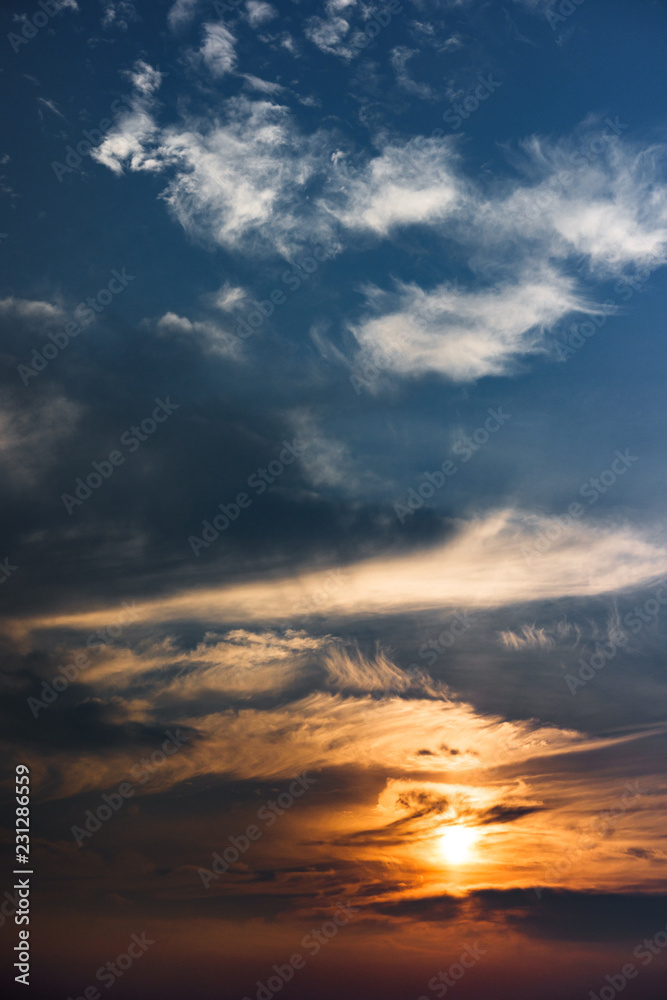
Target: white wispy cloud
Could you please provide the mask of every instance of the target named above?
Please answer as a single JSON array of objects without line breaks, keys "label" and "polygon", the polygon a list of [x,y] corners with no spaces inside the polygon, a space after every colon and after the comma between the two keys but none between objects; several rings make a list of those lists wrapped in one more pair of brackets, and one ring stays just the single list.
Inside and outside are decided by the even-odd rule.
[{"label": "white wispy cloud", "polygon": [[192,320],[172,312],[167,312],[155,323],[158,333],[167,336],[182,336],[199,344],[202,349],[230,357],[236,357],[240,352],[238,338],[234,338],[224,327],[212,320]]},{"label": "white wispy cloud", "polygon": [[[54,114],[65,120],[65,116],[58,107],[55,101],[38,96],[37,101],[38,105],[45,107]],[[40,110],[40,118],[43,117]]]},{"label": "white wispy cloud", "polygon": [[435,225],[462,211],[469,198],[466,187],[457,174],[453,148],[448,142],[433,140],[422,141],[412,140],[403,145],[387,144],[380,154],[369,159],[361,169],[350,171],[344,158],[336,157],[331,170],[331,189],[322,207],[334,214],[346,228],[367,230],[384,237],[395,227],[418,224]]},{"label": "white wispy cloud", "polygon": [[267,81],[248,73],[242,75],[248,87],[261,92],[269,94],[277,94],[286,90],[283,86],[274,81]]},{"label": "white wispy cloud", "polygon": [[[465,293],[447,286],[426,291],[416,285],[400,286],[399,298],[370,287],[369,300],[377,315],[367,316],[354,330],[365,352],[389,357],[383,367],[405,375],[436,371],[459,382],[514,371],[518,357],[545,349],[548,331],[570,312],[599,313],[569,268],[573,258],[585,259],[594,278],[617,276],[630,266],[656,268],[667,262],[667,190],[658,149],[637,152],[608,136],[596,146],[584,146],[586,157],[569,143],[550,144],[535,138],[525,143],[522,166],[529,179],[514,183],[509,193],[500,191],[490,196],[462,182],[456,160],[434,141],[419,147],[430,154],[408,157],[420,179],[414,184],[400,159],[386,153],[366,168],[375,183],[356,180],[348,185],[349,203],[356,208],[340,217],[351,228],[365,221],[379,232],[390,225],[421,221],[450,235],[464,246],[481,272],[495,280]],[[377,219],[375,205],[387,214],[385,220]],[[434,183],[438,169],[441,183]]]},{"label": "white wispy cloud", "polygon": [[400,285],[396,294],[390,295],[372,287],[367,289],[369,304],[382,315],[366,319],[355,330],[356,337],[369,357],[383,356],[383,368],[403,374],[437,371],[455,381],[470,381],[486,375],[501,375],[512,371],[517,357],[543,350],[545,333],[571,311],[596,312],[595,308],[576,292],[575,280],[546,267],[533,273],[526,273],[514,283],[505,283],[467,293],[447,284],[427,292],[416,285]]},{"label": "white wispy cloud", "polygon": [[93,159],[106,166],[117,174],[122,174],[125,167],[131,170],[158,169],[159,163],[147,154],[159,130],[152,116],[155,95],[162,82],[162,74],[140,59],[129,75],[134,89],[130,104],[130,109],[120,114],[114,127],[107,135],[102,143],[92,149],[91,155]]},{"label": "white wispy cloud", "polygon": [[191,59],[201,60],[205,65],[213,77],[217,79],[236,70],[237,58],[235,49],[236,41],[235,36],[223,24],[208,23],[203,26],[204,37],[200,49],[192,53]]},{"label": "white wispy cloud", "polygon": [[306,37],[315,45],[324,52],[348,59],[354,55],[355,51],[347,42],[350,31],[350,21],[343,15],[352,13],[357,4],[357,0],[328,0],[324,9],[324,16],[315,15],[307,19],[304,30]]},{"label": "white wispy cloud", "polygon": [[216,293],[212,294],[205,299],[212,307],[225,313],[229,313],[244,301],[247,296],[246,290],[240,286],[233,285],[227,280]]},{"label": "white wispy cloud", "polygon": [[[353,326],[363,352],[392,355],[387,370],[403,376],[434,371],[459,382],[513,372],[519,358],[545,350],[552,326],[574,311],[593,313],[597,308],[572,270],[575,259],[585,259],[590,280],[619,275],[630,267],[659,267],[667,261],[667,194],[660,149],[637,150],[617,137],[620,127],[578,133],[578,147],[573,139],[551,142],[532,136],[514,155],[518,177],[484,186],[467,177],[453,138],[379,139],[377,151],[363,156],[340,148],[333,133],[322,128],[306,135],[289,109],[269,98],[254,99],[244,94],[225,100],[216,117],[200,118],[186,112],[179,122],[159,126],[156,94],[162,79],[160,72],[139,61],[132,75],[135,88],[130,111],[124,113],[92,156],[119,174],[125,169],[156,171],[168,178],[161,196],[183,228],[195,239],[255,256],[277,253],[289,258],[300,248],[334,241],[351,244],[358,232],[370,239],[396,239],[405,227],[425,226],[440,238],[454,241],[474,271],[485,277],[463,290],[395,282],[393,293],[368,286],[369,309]],[[231,73],[236,65],[233,35],[222,25],[205,25],[205,42],[195,57],[215,75]],[[245,75],[246,83],[267,89],[264,81]],[[333,5],[336,17],[345,6]]]},{"label": "white wispy cloud", "polygon": [[308,139],[299,136],[287,109],[267,101],[253,101],[240,97],[228,102],[226,123],[216,122],[200,132],[171,129],[164,130],[159,154],[163,162],[176,167],[163,197],[183,227],[194,235],[227,248],[280,252],[288,256],[299,243],[316,242],[328,234],[332,222],[303,204],[302,196],[305,185],[318,169],[319,136]]},{"label": "white wispy cloud", "polygon": [[[146,621],[166,621],[177,615],[211,623],[296,620],[305,593],[321,590],[323,597],[317,609],[330,617],[413,612],[430,609],[495,608],[522,602],[551,600],[569,596],[588,597],[643,586],[667,573],[667,547],[660,532],[639,531],[625,524],[576,522],[564,530],[551,548],[538,559],[526,559],[524,553],[550,523],[549,519],[512,508],[459,522],[455,533],[446,541],[415,553],[368,558],[345,567],[345,587],[326,590],[327,571],[321,570],[283,578],[229,585],[208,591],[186,592],[144,604],[142,615]],[[104,611],[87,616],[66,616],[51,622],[101,626],[106,622]]]},{"label": "white wispy cloud", "polygon": [[336,220],[316,206],[305,208],[302,197],[305,186],[327,160],[320,154],[325,138],[318,133],[308,138],[301,135],[289,110],[267,99],[253,100],[243,95],[224,102],[224,117],[206,121],[188,119],[179,124],[163,127],[157,126],[155,94],[162,76],[141,62],[135,71],[136,87],[130,111],[120,116],[115,127],[91,155],[115,172],[148,170],[167,174],[171,177],[161,196],[186,231],[199,240],[252,253],[280,252],[288,256],[298,245],[316,242],[328,236]]},{"label": "white wispy cloud", "polygon": [[168,13],[168,23],[172,31],[177,31],[189,23],[194,17],[197,9],[204,0],[176,0]]},{"label": "white wispy cloud", "polygon": [[300,464],[306,477],[314,488],[331,487],[357,493],[364,482],[372,478],[371,473],[359,469],[344,443],[326,432],[320,427],[314,414],[308,410],[300,410],[289,415],[289,422],[300,443]]},{"label": "white wispy cloud", "polygon": [[137,20],[136,10],[133,3],[128,0],[105,0],[102,22],[102,27],[107,28],[116,27],[122,30],[127,30],[130,22]]},{"label": "white wispy cloud", "polygon": [[553,144],[535,136],[523,143],[524,160],[518,161],[533,182],[518,185],[505,197],[499,196],[479,204],[475,213],[491,254],[499,244],[511,247],[514,253],[538,253],[543,257],[566,259],[570,256],[587,256],[591,269],[601,276],[616,275],[629,265],[658,267],[667,260],[667,186],[664,181],[664,149],[652,148],[639,150],[616,139],[608,126],[589,136],[579,147],[571,140]]},{"label": "white wispy cloud", "polygon": [[432,87],[425,83],[414,80],[408,71],[407,64],[412,57],[419,54],[418,49],[410,49],[404,46],[398,46],[392,50],[391,57],[392,66],[396,75],[397,83],[407,92],[415,96],[425,99],[429,99],[435,96]]},{"label": "white wispy cloud", "polygon": [[246,5],[246,15],[248,20],[252,27],[258,27],[272,20],[278,16],[278,12],[273,5],[263,0],[247,0]]}]

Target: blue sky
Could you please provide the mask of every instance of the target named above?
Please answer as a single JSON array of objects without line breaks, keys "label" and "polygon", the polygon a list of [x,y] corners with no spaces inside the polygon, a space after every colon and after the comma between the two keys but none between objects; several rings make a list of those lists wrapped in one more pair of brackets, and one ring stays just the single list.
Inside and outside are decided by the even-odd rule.
[{"label": "blue sky", "polygon": [[[667,571],[665,528],[667,177],[664,170],[667,6],[655,0],[506,0],[342,0],[233,3],[47,0],[45,6],[4,4],[0,168],[0,317],[3,329],[0,459],[5,474],[3,552],[11,568],[2,587],[8,734],[34,769],[44,838],[71,879],[85,856],[91,894],[74,897],[77,920],[93,919],[85,950],[57,958],[58,982],[71,991],[102,934],[101,908],[114,897],[116,931],[126,932],[126,904],[163,923],[163,941],[177,940],[180,915],[159,910],[165,897],[205,924],[205,951],[243,920],[261,945],[233,965],[240,998],[286,929],[320,915],[323,897],[351,892],[365,915],[354,933],[367,943],[376,975],[369,996],[391,996],[381,973],[383,941],[395,939],[423,954],[401,965],[401,990],[420,991],[434,955],[432,899],[450,899],[443,931],[455,953],[471,920],[487,931],[496,918],[521,942],[531,934],[510,915],[586,819],[603,811],[627,780],[653,789],[635,824],[613,832],[587,861],[550,882],[526,984],[516,963],[488,964],[476,988],[497,980],[511,997],[534,995],[560,969],[553,996],[585,994],[653,919],[665,878],[664,787],[656,762],[664,751],[664,626],[658,588]],[[256,862],[210,892],[188,874],[216,845],[214,833],[296,769],[318,772],[322,790]],[[180,725],[193,739],[113,829],[79,851],[70,825],[165,729]],[[87,631],[114,625],[122,602],[136,602],[138,614],[52,705],[35,709],[59,667],[86,646]],[[459,873],[435,871],[423,822],[491,830]],[[604,930],[605,905],[622,908],[629,897],[625,939]],[[570,910],[597,904],[590,933],[574,927]],[[558,950],[568,932],[582,950],[588,973]],[[303,852],[318,874],[314,904],[301,863]],[[54,886],[43,897],[50,914],[68,906]],[[430,653],[460,615],[473,623]],[[159,815],[168,833],[157,849],[147,845]],[[263,934],[276,913],[284,926],[273,944]],[[184,846],[184,795],[196,816]],[[653,969],[635,995],[654,1000]],[[153,967],[145,981],[159,993],[162,973]]]}]

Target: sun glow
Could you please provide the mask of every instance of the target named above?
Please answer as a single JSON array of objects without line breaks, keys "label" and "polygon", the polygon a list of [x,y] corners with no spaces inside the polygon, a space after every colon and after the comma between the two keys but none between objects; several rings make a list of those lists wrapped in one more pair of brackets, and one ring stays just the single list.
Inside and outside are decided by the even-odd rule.
[{"label": "sun glow", "polygon": [[479,834],[476,829],[461,825],[455,825],[447,828],[440,838],[440,850],[445,859],[449,864],[456,865],[463,864],[470,859],[472,849],[478,838]]}]

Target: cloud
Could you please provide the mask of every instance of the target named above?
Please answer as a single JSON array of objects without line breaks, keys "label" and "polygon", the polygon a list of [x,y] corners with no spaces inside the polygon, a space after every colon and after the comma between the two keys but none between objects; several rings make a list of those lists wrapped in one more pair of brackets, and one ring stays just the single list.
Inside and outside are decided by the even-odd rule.
[{"label": "cloud", "polygon": [[399,46],[392,50],[391,57],[392,65],[395,72],[398,84],[407,92],[423,99],[430,99],[435,96],[431,87],[427,84],[418,82],[412,79],[407,69],[407,63],[413,56],[418,54],[418,50],[414,49],[410,49],[404,46]]},{"label": "cloud", "polygon": [[[130,111],[125,113],[92,156],[119,174],[125,169],[156,171],[169,178],[160,196],[186,231],[195,239],[253,256],[277,253],[289,258],[300,248],[318,243],[351,243],[360,231],[372,239],[398,239],[400,230],[419,225],[456,244],[478,277],[464,291],[445,283],[428,289],[396,279],[392,293],[367,283],[368,312],[352,326],[365,356],[388,358],[384,370],[403,377],[435,372],[458,383],[514,373],[519,359],[549,350],[549,335],[557,323],[572,313],[603,314],[571,270],[574,256],[588,262],[588,276],[595,280],[619,275],[630,267],[656,268],[667,262],[667,186],[662,179],[662,155],[659,149],[637,150],[617,137],[623,123],[606,124],[596,132],[590,121],[569,139],[556,142],[532,136],[511,157],[520,176],[485,188],[466,177],[453,138],[381,139],[378,153],[362,155],[341,146],[333,132],[322,129],[304,135],[290,109],[268,98],[252,99],[245,93],[225,101],[220,117],[202,119],[188,112],[180,122],[160,127],[156,119],[160,72],[139,61],[132,76],[136,88]],[[204,62],[216,77],[232,72],[236,64],[233,35],[222,25],[207,24],[205,42],[193,58]],[[260,79],[246,75],[249,86],[276,90]]]},{"label": "cloud", "polygon": [[657,929],[664,927],[664,897],[655,894],[572,891],[543,889],[539,900],[531,889],[476,889],[464,898],[445,893],[373,904],[373,908],[382,914],[419,921],[435,921],[439,923],[457,920],[506,921],[510,928],[532,938],[576,942],[605,942],[636,941],[647,935],[651,940]]},{"label": "cloud", "polygon": [[544,628],[538,628],[534,625],[523,625],[519,633],[511,630],[504,631],[500,633],[500,638],[503,645],[510,649],[516,650],[521,649],[552,649],[556,645],[554,638],[550,636]]},{"label": "cloud", "polygon": [[[65,119],[65,117],[53,100],[37,97],[37,103],[41,106],[46,107],[49,111],[63,119]],[[38,109],[40,115],[40,119],[44,119],[40,109]]]},{"label": "cloud", "polygon": [[223,285],[217,292],[210,296],[208,300],[213,307],[225,313],[229,313],[246,299],[247,295],[246,291],[242,287],[232,285],[228,280]]},{"label": "cloud", "polygon": [[415,844],[426,845],[436,844],[449,827],[463,825],[476,829],[481,834],[480,828],[514,823],[541,811],[541,805],[528,801],[525,787],[494,785],[485,786],[460,784],[450,778],[450,782],[436,783],[414,779],[389,779],[377,802],[376,817],[384,821],[372,827],[351,832],[338,839],[335,843],[357,847],[364,846],[383,847]]},{"label": "cloud", "polygon": [[267,81],[250,74],[242,74],[243,78],[248,86],[252,89],[257,90],[263,93],[272,94],[277,94],[282,92],[286,89],[281,85],[274,81]]},{"label": "cloud", "polygon": [[417,673],[406,673],[398,668],[382,650],[378,650],[374,658],[364,657],[358,648],[349,650],[343,646],[334,646],[327,652],[324,663],[327,675],[327,684],[333,689],[345,692],[365,692],[404,693],[411,692],[437,698],[446,697],[448,692],[445,686]]},{"label": "cloud", "polygon": [[[331,159],[331,137],[321,131],[308,136],[301,134],[288,108],[265,100],[250,100],[243,95],[225,102],[226,121],[189,120],[182,125],[159,128],[151,114],[151,99],[159,83],[159,75],[146,77],[147,68],[137,75],[143,83],[128,112],[94,153],[96,159],[120,173],[124,164],[132,170],[169,171],[173,176],[162,196],[187,231],[228,248],[241,248],[248,252],[277,250],[287,256],[298,246],[332,239],[340,224],[352,230],[363,229],[383,237],[395,226],[434,222],[456,212],[462,189],[454,177],[452,151],[446,143],[428,142],[424,145],[390,146],[353,173],[339,157]],[[226,30],[215,26],[215,40],[209,53],[212,66],[221,40],[221,72],[231,68]],[[304,202],[305,190],[318,184],[321,195]]]},{"label": "cloud", "polygon": [[[116,126],[92,155],[118,174],[127,166],[130,170],[168,171],[173,176],[161,196],[182,226],[196,238],[231,249],[244,249],[248,252],[281,252],[288,255],[296,245],[312,241],[317,232],[323,238],[330,230],[332,221],[303,210],[300,194],[316,172],[320,137],[304,138],[298,132],[288,109],[267,100],[252,101],[243,95],[225,102],[226,121],[188,121],[183,125],[160,128],[154,118],[154,94],[160,82],[160,74],[141,63],[135,74],[138,93],[132,98],[132,111],[120,117]],[[231,37],[222,26],[210,26],[208,41],[199,52],[215,73],[231,70]]]},{"label": "cloud", "polygon": [[136,10],[133,3],[128,0],[105,0],[104,14],[101,25],[105,28],[117,27],[123,31],[127,30],[130,22],[137,20]]},{"label": "cloud", "polygon": [[290,414],[290,424],[300,443],[301,448],[300,463],[309,482],[318,489],[332,487],[357,494],[363,482],[373,478],[368,472],[361,472],[357,469],[346,445],[326,434],[319,428],[315,417],[311,411],[300,411]]},{"label": "cloud", "polygon": [[44,325],[55,326],[65,321],[65,312],[60,305],[37,300],[30,300],[13,297],[8,297],[0,301],[0,315],[7,323],[13,320],[25,321],[34,329],[39,329]]},{"label": "cloud", "polygon": [[237,61],[235,49],[236,40],[234,36],[223,24],[207,23],[204,27],[204,39],[199,50],[193,54],[193,59],[201,59],[213,77],[218,79],[234,71]]},{"label": "cloud", "polygon": [[317,167],[314,153],[319,141],[317,137],[307,140],[297,134],[287,109],[266,101],[251,102],[241,97],[228,102],[227,123],[213,123],[205,132],[169,130],[163,133],[160,154],[163,164],[168,163],[178,168],[162,196],[184,228],[193,234],[227,248],[278,251],[288,256],[296,245],[326,238],[331,227],[300,202],[305,185],[315,174]]},{"label": "cloud", "polygon": [[457,178],[456,159],[452,145],[445,141],[431,140],[411,140],[403,145],[388,144],[379,155],[372,158],[357,172],[348,171],[344,158],[337,158],[333,171],[334,181],[338,179],[343,197],[338,199],[332,190],[327,206],[340,220],[344,226],[352,230],[366,229],[379,236],[386,236],[394,227],[419,224],[436,225],[449,217],[459,214],[467,199],[465,185]]},{"label": "cloud", "polygon": [[168,24],[172,31],[178,31],[187,24],[194,18],[196,11],[202,0],[176,0],[168,13]]},{"label": "cloud", "polygon": [[[304,772],[315,779],[315,796],[321,794],[306,827],[287,828],[304,865],[314,848],[319,860],[353,859],[358,872],[347,874],[367,900],[432,894],[448,885],[440,851],[441,836],[452,824],[474,828],[478,841],[475,865],[456,882],[461,895],[479,886],[542,885],[550,862],[579,849],[575,822],[618,802],[621,781],[612,756],[627,761],[629,744],[651,733],[630,731],[616,736],[590,736],[569,728],[482,712],[427,676],[401,671],[382,650],[369,657],[335,636],[310,636],[305,631],[234,628],[223,633],[210,631],[184,651],[176,636],[155,642],[141,626],[126,648],[106,649],[86,672],[85,678],[40,716],[22,747],[22,757],[31,767],[36,794],[50,801],[115,789],[152,745],[156,749],[167,731],[186,734],[186,748],[162,762],[145,787],[137,788],[137,798],[158,796],[176,787],[211,791],[220,778],[246,786],[257,807],[258,782],[284,782]],[[641,841],[649,851],[660,841],[653,814],[665,798],[660,777],[656,794],[645,816],[632,805],[632,827],[586,860],[601,885],[622,885],[629,876],[613,859]],[[385,863],[387,846],[401,866],[400,886],[383,879],[369,888],[362,866],[373,861]],[[59,738],[46,764],[40,737],[50,725]],[[609,759],[609,767],[590,775],[591,754]],[[413,900],[415,919],[429,919],[427,901]],[[336,790],[334,811],[327,788]],[[26,685],[23,670],[13,684]],[[10,739],[13,723],[4,728]]]},{"label": "cloud", "polygon": [[158,163],[147,156],[146,149],[158,131],[152,116],[155,95],[162,82],[162,74],[140,59],[129,75],[135,91],[130,102],[130,110],[122,113],[118,118],[116,124],[101,143],[91,151],[92,158],[110,169],[118,175],[122,174],[125,166],[132,170],[146,170],[157,169]]},{"label": "cloud", "polygon": [[211,320],[194,321],[171,312],[167,312],[154,324],[158,333],[165,336],[183,336],[192,341],[197,342],[204,351],[209,351],[229,357],[237,357],[240,351],[239,340],[233,336],[219,324]]},{"label": "cloud", "polygon": [[[210,123],[189,115],[182,123],[158,127],[151,114],[162,75],[140,61],[132,74],[137,92],[131,112],[121,116],[117,127],[93,155],[116,171],[123,160],[132,169],[172,170],[173,175],[166,201],[202,204],[217,219],[235,215],[227,177],[239,188],[238,236],[233,241],[257,248],[260,228],[281,249],[289,236],[293,243],[298,225],[315,235],[330,231],[335,222],[350,231],[365,230],[383,239],[399,227],[424,225],[452,238],[473,255],[473,262],[505,272],[503,282],[517,284],[529,270],[552,277],[557,292],[568,281],[556,266],[577,254],[587,256],[594,273],[616,273],[628,264],[657,266],[664,261],[667,244],[667,185],[661,182],[661,150],[634,150],[615,136],[623,124],[578,130],[579,146],[572,139],[554,143],[534,136],[524,142],[514,160],[524,177],[486,191],[465,177],[451,137],[383,141],[378,154],[354,159],[336,148],[333,135],[322,131],[307,136],[301,133],[290,110],[269,101],[236,97],[224,102],[224,118]],[[235,68],[234,37],[222,24],[206,24],[204,45],[196,54],[216,76],[227,74]],[[229,225],[216,228],[191,210],[189,220],[225,246],[230,244]],[[321,184],[307,205],[302,196],[317,177]],[[275,85],[246,74],[251,86],[275,89]]]},{"label": "cloud", "polygon": [[591,270],[600,277],[619,275],[628,265],[658,267],[667,261],[667,186],[664,182],[664,149],[657,147],[638,149],[619,140],[615,133],[627,127],[621,122],[607,119],[596,130],[591,125],[578,133],[578,141],[572,138],[556,143],[534,136],[522,143],[524,159],[517,161],[522,169],[536,179],[536,183],[519,185],[507,196],[489,200],[479,208],[479,219],[492,248],[500,241],[516,247],[518,241],[543,255],[564,259],[574,254],[588,258]]},{"label": "cloud", "polygon": [[252,27],[259,27],[278,16],[278,12],[275,7],[263,0],[247,0],[246,7],[246,15],[248,20]]},{"label": "cloud", "polygon": [[[542,885],[552,861],[580,850],[576,825],[618,804],[623,786],[617,763],[629,764],[629,744],[664,731],[664,726],[596,736],[561,726],[479,710],[423,671],[401,670],[384,649],[369,655],[335,635],[311,635],[303,629],[207,628],[192,642],[194,620],[182,606],[169,620],[162,638],[137,607],[136,621],[118,643],[95,654],[94,662],[60,699],[41,714],[22,749],[22,757],[31,767],[37,792],[44,799],[60,799],[114,789],[151,746],[157,749],[167,729],[188,734],[187,748],[162,763],[136,797],[158,796],[176,787],[213,789],[220,778],[246,788],[256,809],[257,782],[280,782],[304,771],[316,778],[315,802],[306,826],[286,827],[305,865],[313,850],[330,865],[340,859],[355,859],[346,876],[367,902],[381,900],[389,906],[407,893],[433,897],[449,883],[442,866],[441,837],[450,825],[473,827],[478,839],[474,864],[456,883],[462,896],[481,886]],[[52,619],[27,623],[33,633],[15,634],[28,670],[13,668],[11,698],[23,705],[27,685],[37,693],[39,677],[53,677],[55,661],[69,663],[98,619]],[[594,877],[600,886],[620,886],[633,876],[616,861],[639,842],[652,851],[660,835],[653,816],[665,797],[657,763],[654,780],[638,792],[653,795],[644,815],[641,801],[623,811],[632,826],[613,832],[586,862],[586,878]],[[365,865],[385,861],[388,846],[401,869],[400,884],[382,877],[370,885]],[[414,919],[430,919],[428,901],[411,900]],[[294,893],[306,888],[299,876],[287,887],[282,877],[275,890]],[[46,765],[43,752],[44,733],[59,737]],[[41,635],[53,662],[46,662],[31,645]],[[591,776],[590,757],[608,762]],[[327,788],[336,788],[336,813],[329,806]],[[581,886],[576,866],[569,876],[571,886]],[[14,721],[4,727],[11,740]]]},{"label": "cloud", "polygon": [[474,894],[473,899],[480,909],[480,915],[490,919],[502,913],[510,926],[528,936],[553,940],[606,942],[636,940],[646,935],[651,939],[657,930],[665,926],[664,896],[636,893],[579,892],[544,890],[541,898],[538,902],[531,891],[485,889]]},{"label": "cloud", "polygon": [[[324,16],[317,15],[308,18],[305,23],[304,34],[309,41],[323,52],[338,57],[347,63],[365,49],[370,38],[376,37],[379,21],[369,21],[369,17],[378,12],[373,6],[362,3],[357,0],[327,0],[324,6]],[[374,33],[363,31],[370,24],[376,29]],[[356,31],[352,24],[356,23]]]},{"label": "cloud", "polygon": [[[547,650],[554,649],[557,645],[568,642],[571,648],[575,648],[582,641],[583,631],[581,626],[563,619],[549,625],[538,627],[534,624],[524,624],[518,631],[506,630],[500,632],[498,637],[502,646],[515,651],[526,650]],[[598,638],[598,627],[593,621],[592,626],[593,637]]]},{"label": "cloud", "polygon": [[[139,657],[122,650],[106,653],[87,673],[84,683],[109,725],[144,733],[142,743],[162,726],[180,726],[197,736],[187,754],[175,756],[148,790],[153,793],[199,774],[217,774],[244,780],[280,779],[305,771],[354,766],[410,771],[409,782],[390,782],[392,802],[409,791],[424,791],[418,776],[446,767],[454,791],[449,816],[461,819],[496,805],[497,791],[467,788],[465,773],[579,750],[589,742],[574,732],[523,721],[511,722],[477,713],[471,705],[454,699],[444,686],[412,678],[407,689],[400,681],[400,673],[383,655],[365,663],[357,651],[346,662],[328,649],[333,640],[291,631],[284,635],[234,630],[220,637],[210,632],[191,654],[178,657],[168,643],[147,648]],[[52,761],[51,778],[60,795],[108,785],[114,772],[126,768],[132,749],[111,737],[99,748],[103,755],[77,753],[76,767],[68,768],[69,749]],[[317,684],[316,663],[323,664],[333,691],[299,691],[308,675]],[[443,740],[461,747],[457,756],[442,748]],[[417,754],[425,742],[433,747],[433,757]]]},{"label": "cloud", "polygon": [[329,0],[325,5],[326,17],[314,16],[307,19],[304,31],[307,38],[322,51],[348,59],[358,52],[343,41],[350,32],[350,22],[340,14],[347,8],[354,8],[357,0]]},{"label": "cloud", "polygon": [[161,72],[142,60],[137,60],[132,71],[127,74],[133,85],[136,90],[147,98],[153,97],[161,85],[163,77]]},{"label": "cloud", "polygon": [[377,355],[385,359],[383,368],[405,375],[435,371],[455,381],[471,381],[485,376],[510,374],[514,369],[518,356],[544,351],[546,333],[566,315],[574,311],[593,313],[600,311],[577,293],[575,280],[546,267],[535,272],[526,273],[515,283],[504,282],[483,290],[463,292],[447,284],[427,292],[416,285],[399,285],[394,307],[384,305],[391,302],[393,297],[373,287],[367,288],[368,299],[381,316],[364,320],[354,331],[357,339],[371,360]]},{"label": "cloud", "polygon": [[307,674],[316,653],[329,647],[332,641],[330,637],[313,637],[302,631],[288,629],[281,633],[235,629],[223,633],[207,632],[192,651],[184,652],[170,639],[148,646],[138,658],[123,651],[111,656],[87,677],[104,691],[110,684],[115,692],[132,687],[138,692],[137,703],[145,713],[147,706],[146,696],[161,706],[199,702],[203,711],[210,711],[212,697],[217,694],[235,698],[241,702],[267,695],[286,692]]},{"label": "cloud", "polygon": [[[573,523],[541,559],[525,559],[524,552],[549,520],[517,510],[506,509],[458,523],[456,532],[443,543],[404,555],[378,556],[345,566],[346,586],[327,589],[328,571],[318,571],[264,581],[242,583],[145,602],[141,618],[148,622],[167,621],[177,615],[208,622],[289,620],[302,603],[304,592],[321,592],[319,612],[334,617],[411,612],[429,609],[496,608],[520,602],[551,600],[567,596],[592,596],[641,586],[667,573],[667,547],[660,544],[661,532],[643,533],[624,524]],[[108,616],[102,611],[53,619],[53,623],[96,622],[99,628]]]},{"label": "cloud", "polygon": [[63,445],[76,428],[83,411],[81,407],[49,387],[44,393],[28,401],[7,390],[0,392],[0,467],[7,478],[7,494],[21,494],[35,486],[48,470],[58,463]]},{"label": "cloud", "polygon": [[548,332],[564,317],[574,311],[593,314],[602,312],[581,291],[578,281],[562,267],[575,254],[587,261],[591,273],[598,278],[616,276],[630,265],[655,269],[667,261],[667,185],[661,182],[661,153],[656,148],[638,152],[617,142],[609,124],[599,133],[585,130],[578,146],[573,142],[549,143],[536,137],[524,142],[521,169],[539,182],[515,183],[510,194],[485,195],[462,180],[452,149],[439,140],[414,140],[401,149],[389,147],[367,165],[364,176],[350,180],[340,220],[349,228],[365,225],[381,235],[398,225],[421,223],[447,231],[470,250],[472,263],[494,283],[464,293],[447,285],[427,291],[416,285],[398,284],[399,295],[393,297],[369,286],[369,303],[382,315],[366,319],[354,330],[366,353],[383,357],[383,368],[403,375],[435,371],[456,381],[469,381],[483,376],[511,374],[519,357],[546,349]]}]

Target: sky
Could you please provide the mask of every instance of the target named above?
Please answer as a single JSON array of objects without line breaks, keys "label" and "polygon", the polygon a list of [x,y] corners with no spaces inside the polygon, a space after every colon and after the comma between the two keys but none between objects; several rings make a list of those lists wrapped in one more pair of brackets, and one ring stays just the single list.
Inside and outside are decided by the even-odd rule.
[{"label": "sky", "polygon": [[[666,3],[650,0],[249,0],[7,0],[1,12],[0,248],[2,547],[0,552],[1,738],[3,745],[1,971],[12,995],[72,998],[244,1000],[434,1000],[663,999],[667,959],[667,674],[667,535],[665,520],[667,228]],[[30,775],[29,990],[12,967],[21,911],[15,885],[15,772]]]}]

